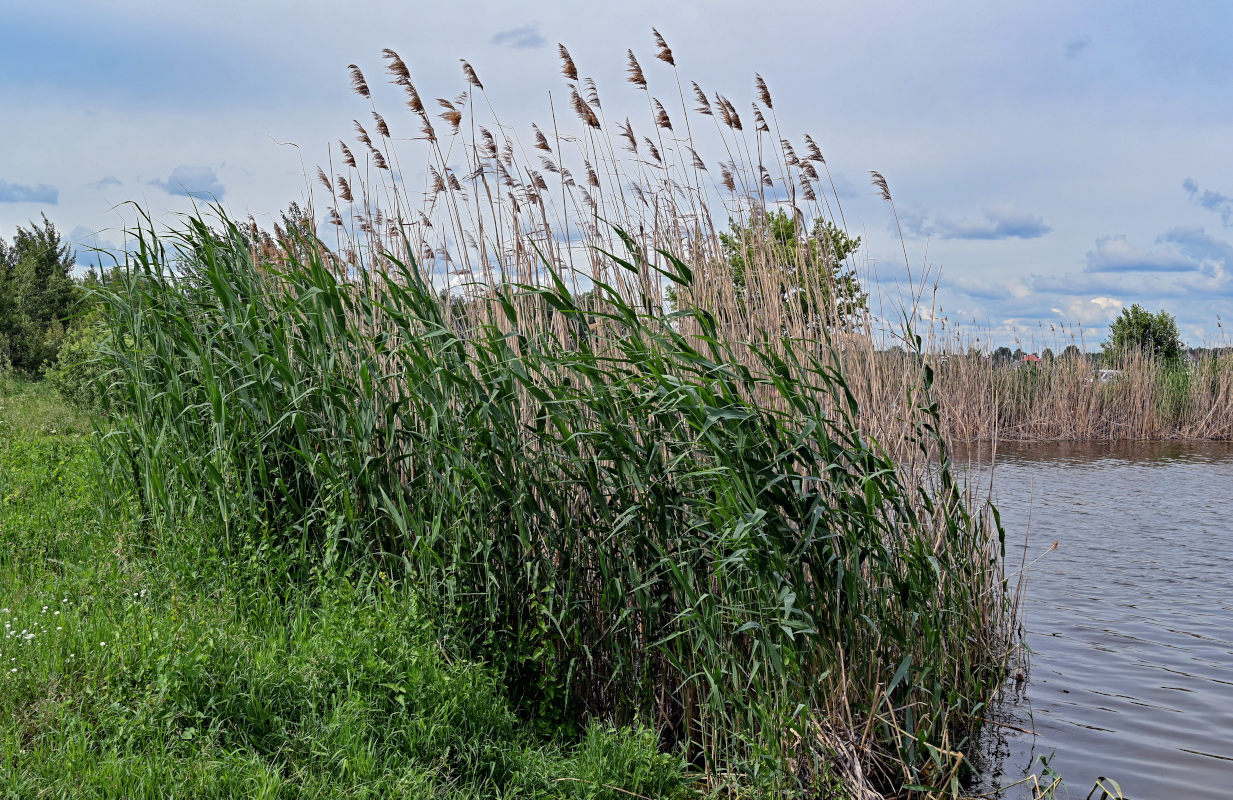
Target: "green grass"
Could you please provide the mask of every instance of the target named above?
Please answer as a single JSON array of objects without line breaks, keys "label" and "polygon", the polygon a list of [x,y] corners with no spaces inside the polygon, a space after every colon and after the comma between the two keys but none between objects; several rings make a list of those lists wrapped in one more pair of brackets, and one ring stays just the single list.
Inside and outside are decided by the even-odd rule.
[{"label": "green grass", "polygon": [[186,530],[157,548],[125,502],[118,503],[101,487],[98,457],[80,415],[65,407],[43,386],[5,377],[0,402],[0,606],[6,629],[0,647],[0,797],[176,797],[349,798],[372,797],[629,797],[612,787],[651,797],[692,796],[680,758],[661,753],[653,730],[590,725],[582,736],[545,732],[519,718],[496,675],[484,666],[457,658],[438,642],[411,594],[379,577],[362,588],[342,574],[319,572],[312,586],[288,584],[282,559],[269,540],[255,535],[224,553],[201,531]]}]

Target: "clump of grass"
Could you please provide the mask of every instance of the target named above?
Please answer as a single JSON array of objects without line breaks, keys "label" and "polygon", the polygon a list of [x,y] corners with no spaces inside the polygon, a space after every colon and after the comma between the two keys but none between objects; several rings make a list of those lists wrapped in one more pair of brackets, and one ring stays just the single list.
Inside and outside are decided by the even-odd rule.
[{"label": "clump of grass", "polygon": [[[498,669],[518,705],[542,719],[647,722],[714,777],[739,765],[766,780],[806,781],[823,771],[831,748],[860,744],[864,773],[884,786],[958,781],[957,755],[974,730],[974,713],[999,683],[1003,617],[999,530],[970,509],[929,426],[910,434],[920,448],[943,456],[931,478],[910,479],[856,424],[857,407],[838,367],[818,346],[785,338],[733,345],[700,309],[665,315],[638,307],[600,280],[586,309],[564,284],[496,286],[485,305],[456,315],[415,264],[389,256],[387,271],[343,279],[330,251],[302,236],[274,262],[257,257],[239,227],[225,224],[220,234],[196,220],[169,240],[184,257],[172,270],[163,240],[142,231],[143,249],[106,303],[121,414],[107,437],[111,468],[131,481],[158,529],[173,536],[188,515],[216,514],[231,541],[240,541],[256,522],[301,566],[339,561],[399,572],[443,637]],[[688,286],[690,267],[666,254],[672,279]]]},{"label": "clump of grass", "polygon": [[[682,750],[713,787],[758,785],[803,791],[841,774],[851,787],[956,793],[983,705],[1000,684],[1008,623],[999,526],[962,492],[951,471],[927,364],[894,373],[894,389],[855,368],[869,352],[869,319],[840,308],[832,274],[804,269],[824,242],[774,252],[748,241],[739,298],[713,219],[763,213],[781,192],[800,216],[830,219],[825,160],[812,136],[794,146],[779,133],[768,86],[759,76],[753,117],[694,85],[699,112],[688,111],[671,50],[657,34],[658,60],[671,68],[680,108],[652,94],[654,75],[629,53],[629,79],[650,114],[642,129],[608,119],[596,87],[561,47],[574,131],[563,113],[522,141],[497,118],[479,119],[485,85],[466,63],[462,96],[439,99],[440,122],[430,116],[408,66],[391,50],[384,57],[425,149],[423,203],[394,175],[405,161],[375,104],[353,147],[340,142],[341,167],[319,172],[337,234],[318,233],[308,213],[265,235],[254,226],[197,217],[162,235],[143,225],[123,276],[104,290],[113,426],[102,440],[113,482],[138,497],[154,547],[177,547],[186,519],[217,519],[224,550],[240,548],[256,529],[287,559],[287,584],[303,586],[340,567],[363,583],[384,572],[407,586],[442,641],[497,671],[518,710],[542,726],[649,725],[665,748]],[[367,105],[377,94],[358,65],[350,68],[352,86]],[[903,337],[920,353],[910,306]],[[861,403],[875,384],[895,401]],[[704,158],[704,140],[724,155]]]}]

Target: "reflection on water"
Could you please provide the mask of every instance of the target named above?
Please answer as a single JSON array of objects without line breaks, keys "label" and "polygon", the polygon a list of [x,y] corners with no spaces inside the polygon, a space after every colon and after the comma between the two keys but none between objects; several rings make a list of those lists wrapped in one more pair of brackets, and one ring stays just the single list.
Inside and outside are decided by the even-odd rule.
[{"label": "reflection on water", "polygon": [[[1044,556],[1029,573],[1025,614],[1026,640],[1033,653],[1027,681],[1017,690],[1010,685],[999,715],[998,738],[987,747],[986,776],[989,785],[1006,785],[1022,778],[1037,756],[1044,755],[1065,780],[1071,796],[1082,798],[1100,775],[1116,778],[1129,798],[1228,798],[1233,796],[1233,501],[1233,445],[1218,443],[1049,444],[999,445],[992,489],[1007,531],[1007,557],[1013,571],[1025,555],[1029,563],[1058,539],[1059,549]],[[973,479],[988,481],[987,454],[973,451]]]}]

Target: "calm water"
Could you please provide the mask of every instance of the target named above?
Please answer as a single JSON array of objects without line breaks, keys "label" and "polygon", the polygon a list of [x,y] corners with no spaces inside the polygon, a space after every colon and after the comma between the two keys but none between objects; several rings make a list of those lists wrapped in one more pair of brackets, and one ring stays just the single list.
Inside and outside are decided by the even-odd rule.
[{"label": "calm water", "polygon": [[[1006,785],[1023,777],[1037,756],[1046,755],[1074,798],[1084,798],[1099,775],[1115,777],[1128,797],[1138,800],[1233,797],[1233,446],[1218,444],[1000,445],[992,488],[1008,534],[1008,558],[1017,570],[1030,517],[1029,563],[1057,539],[1059,548],[1043,557],[1029,573],[1025,619],[1027,643],[1033,652],[1026,682],[1009,692],[997,718],[1007,725],[1036,732],[1034,736],[1003,727],[987,748],[986,772],[993,785]],[[1006,797],[1026,796],[1013,789]]]}]

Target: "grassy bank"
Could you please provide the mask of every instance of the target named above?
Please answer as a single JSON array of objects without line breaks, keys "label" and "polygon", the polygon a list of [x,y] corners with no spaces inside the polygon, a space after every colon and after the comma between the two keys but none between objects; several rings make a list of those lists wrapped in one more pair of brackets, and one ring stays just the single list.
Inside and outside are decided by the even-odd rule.
[{"label": "grassy bank", "polygon": [[[917,356],[880,384],[895,400],[878,404],[851,354],[862,352],[863,296],[843,262],[857,244],[825,219],[824,162],[815,142],[763,144],[775,124],[767,86],[748,130],[729,101],[695,91],[712,133],[677,139],[692,124],[648,95],[648,135],[636,137],[628,119],[609,135],[597,91],[560,50],[579,131],[533,129],[524,145],[507,125],[463,116],[488,105],[478,75],[464,63],[465,95],[438,101],[444,125],[429,117],[404,62],[387,50],[388,71],[422,135],[425,192],[408,187],[388,121],[372,106],[372,134],[358,121],[356,151],[340,142],[340,172],[320,170],[335,228],[319,232],[312,212],[289,214],[271,234],[219,215],[189,217],[171,231],[147,224],[132,232],[136,247],[99,295],[99,352],[106,369],[97,502],[125,522],[111,565],[141,564],[174,621],[198,607],[180,655],[138,669],[135,653],[116,663],[107,682],[175,694],[179,728],[126,738],[175,752],[165,763],[187,781],[195,747],[253,756],[295,792],[324,779],[326,764],[347,764],[370,782],[428,780],[428,792],[670,794],[690,775],[698,793],[787,796],[960,795],[988,703],[1001,686],[1012,626],[997,516],[964,493],[950,467],[930,368]],[[806,210],[773,218],[784,239],[766,237],[767,210],[781,190]],[[718,235],[709,203],[714,191],[728,191],[733,228]],[[696,149],[706,138],[728,155],[708,168]],[[919,355],[914,312],[906,311],[902,339]],[[629,79],[639,93],[649,84],[631,53]],[[352,85],[367,103],[374,94],[356,66]],[[659,61],[676,67],[669,46],[659,39]]]},{"label": "grassy bank", "polygon": [[561,735],[520,718],[493,670],[455,657],[438,642],[411,594],[381,579],[358,585],[341,574],[319,573],[312,583],[289,583],[280,551],[253,540],[229,551],[215,546],[205,531],[186,524],[174,543],[154,541],[126,503],[116,507],[98,482],[99,465],[86,420],[61,404],[46,386],[0,378],[0,604],[6,629],[0,643],[0,793],[13,797],[153,798],[158,797],[358,798],[363,797],[629,797],[618,789],[652,797],[693,796],[681,758],[661,752],[653,730],[592,724],[579,735]]}]

